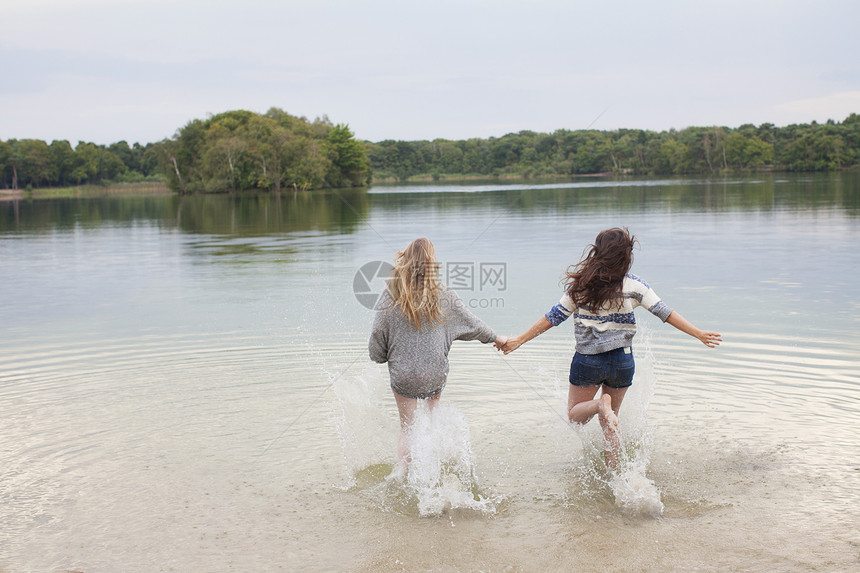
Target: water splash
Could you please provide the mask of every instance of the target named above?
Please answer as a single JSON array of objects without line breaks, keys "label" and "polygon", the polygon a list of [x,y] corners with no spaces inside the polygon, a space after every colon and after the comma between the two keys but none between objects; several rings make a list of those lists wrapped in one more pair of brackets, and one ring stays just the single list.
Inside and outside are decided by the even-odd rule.
[{"label": "water splash", "polygon": [[404,485],[417,499],[419,514],[423,516],[439,515],[453,509],[463,508],[486,513],[495,513],[499,499],[493,496],[486,497],[480,493],[475,473],[475,464],[468,423],[463,413],[454,406],[440,405],[432,410],[426,409],[417,411],[415,420],[409,434],[411,460]]},{"label": "water splash", "polygon": [[333,404],[332,418],[342,446],[346,479],[344,490],[357,488],[376,500],[384,510],[414,512],[416,507],[420,516],[436,516],[458,509],[474,510],[484,514],[495,514],[501,497],[484,495],[479,488],[469,426],[464,413],[452,406],[442,403],[431,410],[425,404],[420,404],[408,436],[411,460],[405,472],[391,471],[399,429],[396,408],[378,367],[368,366],[360,373],[344,377],[330,376],[337,403]]},{"label": "water splash", "polygon": [[604,442],[599,424],[595,421],[577,429],[583,444],[582,456],[577,464],[577,481],[581,495],[594,501],[598,501],[605,496],[610,496],[614,504],[624,514],[631,517],[661,517],[664,508],[661,498],[661,493],[654,481],[647,477],[647,472],[650,461],[650,448],[645,445],[645,439],[649,436],[636,434],[631,431],[626,432],[623,426],[620,434],[621,442],[621,449],[617,466],[614,470],[608,469],[604,462]]},{"label": "water splash", "polygon": [[609,483],[615,499],[615,504],[627,515],[647,517],[658,517],[662,515],[664,507],[661,498],[661,493],[654,482],[645,475],[649,461],[640,457],[636,459],[631,463],[620,465],[618,471],[612,473]]},{"label": "water splash", "polygon": [[344,376],[330,375],[333,390],[336,397],[336,403],[333,407],[332,418],[340,440],[344,459],[343,467],[346,475],[347,484],[344,490],[357,486],[356,476],[365,469],[381,465],[389,461],[393,452],[394,444],[392,437],[397,435],[399,423],[396,419],[396,407],[392,413],[393,399],[386,400],[386,388],[376,367],[368,364],[359,374]]}]

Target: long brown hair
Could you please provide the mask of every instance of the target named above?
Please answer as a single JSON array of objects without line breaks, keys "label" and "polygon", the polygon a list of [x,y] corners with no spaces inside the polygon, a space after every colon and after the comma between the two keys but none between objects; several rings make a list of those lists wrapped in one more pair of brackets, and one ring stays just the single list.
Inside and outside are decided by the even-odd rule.
[{"label": "long brown hair", "polygon": [[422,320],[426,320],[428,324],[442,321],[439,297],[439,267],[435,254],[435,248],[432,242],[426,238],[414,239],[404,250],[396,253],[393,275],[389,283],[389,291],[395,302],[401,309],[411,324],[420,330]]},{"label": "long brown hair", "polygon": [[633,246],[637,242],[635,236],[630,235],[627,228],[610,228],[599,233],[585,258],[568,269],[566,276],[566,291],[577,307],[582,307],[592,310],[609,309],[622,304],[622,287],[624,278],[632,265],[633,257]]}]

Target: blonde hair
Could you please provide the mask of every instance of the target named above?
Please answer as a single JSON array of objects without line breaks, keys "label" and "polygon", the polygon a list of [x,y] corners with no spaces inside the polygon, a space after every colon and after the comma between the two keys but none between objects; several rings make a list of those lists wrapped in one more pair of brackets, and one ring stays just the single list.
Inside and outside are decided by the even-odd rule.
[{"label": "blonde hair", "polygon": [[394,301],[400,308],[411,324],[420,330],[423,319],[429,324],[442,321],[439,296],[439,266],[436,260],[434,244],[426,238],[414,239],[404,250],[396,254],[393,274],[389,284],[389,291]]}]

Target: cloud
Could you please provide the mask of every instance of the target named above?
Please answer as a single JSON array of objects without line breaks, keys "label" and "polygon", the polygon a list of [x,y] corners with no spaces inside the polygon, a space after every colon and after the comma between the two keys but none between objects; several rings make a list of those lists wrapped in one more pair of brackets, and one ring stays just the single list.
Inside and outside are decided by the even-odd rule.
[{"label": "cloud", "polygon": [[[806,0],[726,0],[593,3],[547,0],[525,3],[512,0],[368,0],[362,3],[343,0],[0,0],[0,21],[11,23],[0,38],[0,66],[7,81],[0,83],[0,108],[16,112],[0,115],[0,138],[23,137],[149,141],[168,136],[190,119],[239,107],[262,112],[272,106],[310,117],[326,114],[336,122],[347,122],[360,137],[372,140],[488,137],[522,129],[538,131],[585,128],[607,107],[611,108],[592,127],[663,129],[693,125],[735,125],[766,122],[781,124],[840,118],[860,109],[857,98],[860,82],[854,57],[860,44],[852,26],[860,14],[856,0],[825,2]],[[702,33],[704,22],[716,33]]]},{"label": "cloud", "polygon": [[797,115],[798,121],[807,122],[812,120],[823,121],[829,119],[842,120],[852,113],[860,113],[860,91],[834,93],[819,97],[792,101],[776,105],[775,108],[779,111]]}]

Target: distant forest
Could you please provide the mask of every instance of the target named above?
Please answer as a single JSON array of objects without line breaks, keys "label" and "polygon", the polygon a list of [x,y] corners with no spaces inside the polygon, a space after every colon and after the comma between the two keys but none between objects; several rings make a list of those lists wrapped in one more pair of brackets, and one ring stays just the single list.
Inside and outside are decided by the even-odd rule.
[{"label": "distant forest", "polygon": [[130,146],[124,141],[107,146],[80,142],[73,148],[68,141],[14,140],[0,141],[0,187],[13,189],[139,181],[154,177],[164,181],[169,188],[180,193],[211,192],[231,192],[258,189],[266,190],[359,187],[370,183],[370,168],[364,144],[356,140],[347,125],[333,125],[325,118],[309,121],[272,107],[265,115],[242,110],[221,113],[204,120],[195,119],[179,129],[173,137],[144,146],[137,144]]},{"label": "distant forest", "polygon": [[392,179],[402,181],[417,177],[438,179],[454,175],[513,176],[527,177],[566,176],[605,173],[650,175],[703,174],[757,170],[805,172],[839,170],[860,165],[860,115],[852,114],[840,124],[834,121],[779,127],[766,123],[759,126],[748,124],[736,128],[718,127],[694,127],[660,132],[626,129],[609,131],[587,130],[560,130],[550,133],[523,131],[496,138],[453,141],[439,139],[432,141],[386,141],[365,144],[375,180]]},{"label": "distant forest", "polygon": [[387,140],[376,143],[356,140],[347,124],[334,125],[325,117],[310,121],[273,107],[263,115],[248,111],[231,111],[187,123],[171,138],[144,145],[122,141],[108,145],[79,142],[74,147],[66,140],[48,142],[32,139],[0,141],[0,188],[19,189],[158,180],[179,193],[359,187],[376,180],[436,179],[465,177],[560,177],[604,173],[645,175],[706,174],[761,170],[807,172],[837,170],[860,167],[860,115],[852,114],[841,123],[833,121],[777,127],[769,123],[736,127],[696,127],[658,132],[642,130],[560,130],[550,133],[523,131],[496,138],[460,140],[406,141]]}]

